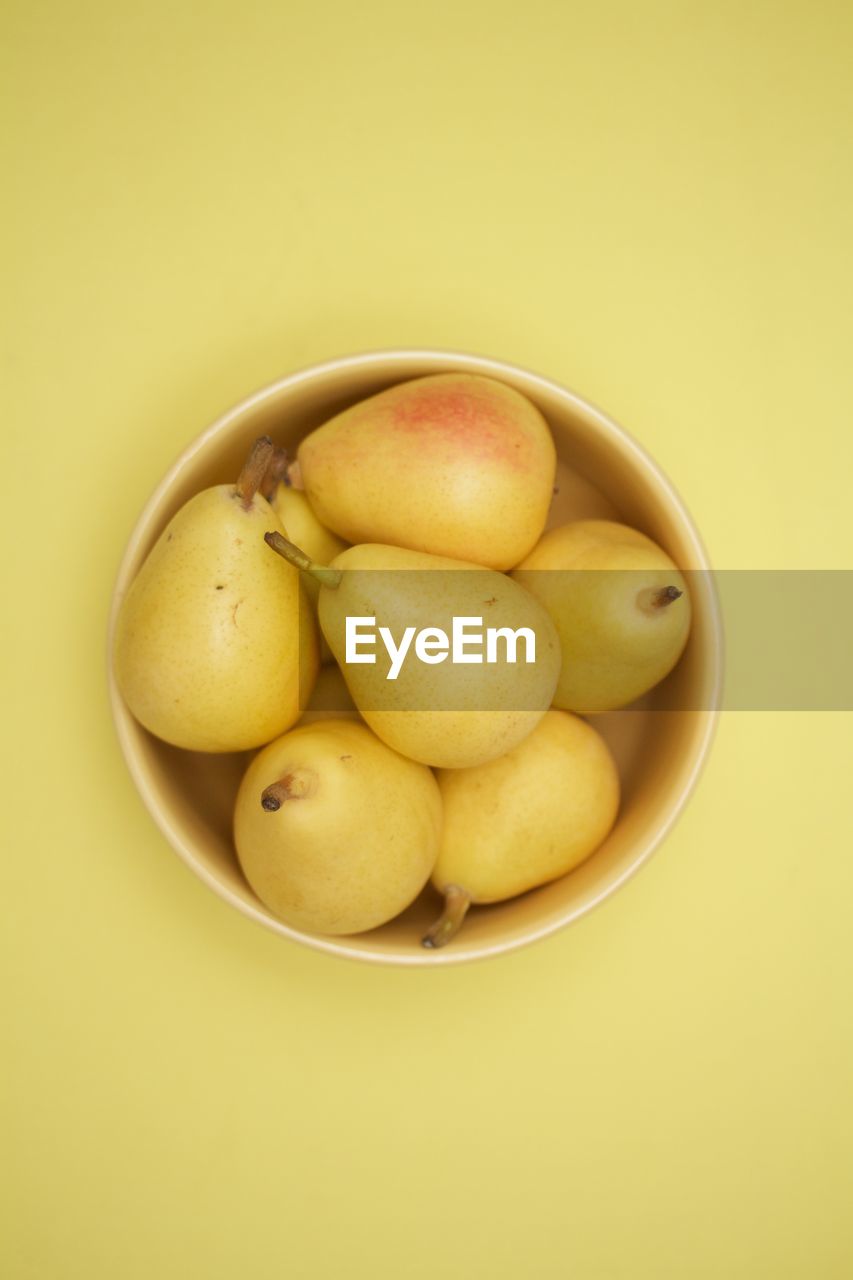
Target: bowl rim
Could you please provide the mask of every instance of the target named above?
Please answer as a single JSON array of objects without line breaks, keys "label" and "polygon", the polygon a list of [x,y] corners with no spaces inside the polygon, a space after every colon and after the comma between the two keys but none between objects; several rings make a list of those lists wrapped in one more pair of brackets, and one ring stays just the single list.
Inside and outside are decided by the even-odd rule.
[{"label": "bowl rim", "polygon": [[[467,963],[517,951],[576,922],[607,900],[644,866],[672,830],[693,792],[707,759],[718,725],[725,656],[721,609],[708,553],[684,501],[663,469],[626,429],[600,407],[559,382],[507,360],[452,349],[395,347],[339,356],[295,370],[259,388],[231,406],[193,438],[172,463],[144,505],[129,536],[113,583],[107,635],[107,682],[113,721],[124,759],[141,799],[163,836],[184,863],[224,901],[269,930],[312,949],[341,958],[397,967],[430,968]],[[504,941],[467,945],[435,951],[413,948],[412,954],[383,953],[360,945],[354,938],[313,935],[294,929],[228,889],[197,857],[191,845],[170,824],[152,795],[150,781],[133,745],[136,724],[118,690],[113,667],[113,642],[118,610],[141,542],[149,537],[149,521],[184,468],[214,439],[235,421],[292,387],[344,371],[413,362],[439,365],[452,360],[455,369],[499,378],[509,374],[565,401],[594,424],[619,450],[625,450],[656,484],[692,545],[697,568],[708,575],[708,621],[711,637],[709,706],[698,715],[691,743],[692,763],[677,793],[666,801],[655,827],[628,866],[589,899],[557,916]]]}]

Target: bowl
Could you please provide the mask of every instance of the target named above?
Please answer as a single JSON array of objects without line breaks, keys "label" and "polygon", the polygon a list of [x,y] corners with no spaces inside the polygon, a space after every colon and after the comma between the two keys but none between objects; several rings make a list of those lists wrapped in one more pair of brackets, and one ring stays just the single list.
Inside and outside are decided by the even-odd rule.
[{"label": "bowl", "polygon": [[[670,829],[691,792],[710,745],[717,716],[722,662],[720,614],[706,555],[690,516],[667,478],[636,442],[610,418],[575,393],[552,381],[505,362],[467,354],[430,350],[392,350],[341,358],[286,376],[242,401],[212,424],[183,452],[152,495],[133,530],[118,573],[110,614],[109,689],[119,742],[138,790],[163,835],[193,872],[232,906],[276,933],[319,950],[363,961],[406,966],[448,965],[499,954],[544,937],[580,918],[618,889],[646,861]],[[619,767],[623,788],[620,813],[610,837],[589,860],[563,878],[504,903],[472,910],[460,934],[445,950],[425,951],[418,940],[439,909],[439,899],[429,887],[402,916],[375,931],[351,937],[320,937],[295,930],[273,916],[254,895],[238,867],[231,836],[232,805],[248,754],[215,756],[181,751],[155,739],[132,718],[118,691],[112,666],[112,636],[122,597],[166,523],[184,502],[203,487],[233,481],[253,439],[265,433],[289,447],[338,411],[391,385],[425,374],[461,370],[492,376],[518,389],[540,407],[551,427],[559,453],[557,487],[548,527],[581,517],[617,518],[645,531],[691,576],[693,622],[689,645],[671,676],[631,709],[591,718],[610,743]]]}]

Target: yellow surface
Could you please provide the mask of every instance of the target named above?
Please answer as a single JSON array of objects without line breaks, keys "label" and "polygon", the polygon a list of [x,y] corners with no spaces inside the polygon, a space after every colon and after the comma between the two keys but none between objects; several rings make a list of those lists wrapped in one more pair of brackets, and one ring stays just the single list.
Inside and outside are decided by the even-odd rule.
[{"label": "yellow surface", "polygon": [[4,6],[4,575],[3,1104],[2,1273],[11,1280],[363,1278],[838,1278],[851,1275],[851,855],[849,715],[728,714],[695,800],[650,866],[608,904],[568,932],[501,960],[433,973],[360,967],[292,946],[227,908],[184,869],[141,807],[113,741],[102,655],[112,575],[141,504],[179,449],[227,405],[277,375],[328,355],[392,345],[438,345],[501,355],[573,385],[629,426],[677,481],[720,567],[849,567],[851,443],[851,8],[843,3],[458,3],[34,4]]}]

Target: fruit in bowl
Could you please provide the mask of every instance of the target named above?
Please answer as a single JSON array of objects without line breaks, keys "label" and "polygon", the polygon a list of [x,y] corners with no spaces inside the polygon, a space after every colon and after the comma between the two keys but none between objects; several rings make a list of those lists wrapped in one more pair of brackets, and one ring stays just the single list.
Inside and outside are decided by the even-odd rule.
[{"label": "fruit in bowl", "polygon": [[[347,549],[328,566],[312,565],[291,542],[274,531],[265,535],[269,546],[320,583],[319,614],[323,635],[345,676],[352,698],[366,722],[384,742],[414,760],[436,767],[457,768],[476,765],[503,753],[527,736],[551,703],[559,673],[560,655],[556,631],[544,607],[505,575],[464,562],[395,547],[370,544]],[[532,632],[537,648],[537,660],[514,671],[510,646],[495,648],[495,661],[453,666],[441,640],[453,632],[454,619],[473,619],[487,607],[491,631]],[[389,663],[348,661],[348,623],[355,619],[367,621],[386,637]],[[431,631],[430,650],[421,649],[420,639]],[[403,668],[414,639],[415,658]],[[402,642],[394,643],[394,630]]]},{"label": "fruit in bowl", "polygon": [[[146,575],[146,556],[182,505],[239,470],[237,459],[256,436],[269,435],[291,460],[268,468],[269,522],[251,549],[267,556],[257,603],[283,591],[276,573],[301,576],[299,602],[306,615],[309,653],[289,671],[298,713],[308,699],[318,666],[312,612],[304,602],[313,589],[324,635],[336,663],[326,689],[348,687],[339,711],[378,761],[386,751],[435,783],[427,765],[439,769],[440,837],[427,851],[414,835],[416,805],[393,802],[394,785],[354,795],[350,838],[311,839],[313,814],[329,801],[325,786],[282,796],[274,814],[239,784],[272,747],[264,745],[254,763],[240,752],[290,735],[265,724],[250,744],[169,746],[141,728],[120,691],[120,643],[113,648],[113,704],[125,753],[148,805],[179,852],[209,884],[255,919],[321,949],[392,963],[444,963],[518,946],[573,919],[611,891],[647,856],[682,803],[709,742],[719,675],[719,627],[712,587],[703,553],[688,518],[658,471],[612,423],[564,389],[505,364],[443,353],[398,353],[343,359],[282,381],[225,416],[174,469],[145,511],[122,566],[113,617],[114,642],[126,633],[136,578]],[[643,608],[683,619],[655,632],[661,679],[670,670],[659,702],[648,651],[629,628],[616,629],[610,709],[635,693],[623,670],[642,667],[647,693],[629,712],[577,706],[590,720],[558,710],[568,657],[580,669],[577,618],[600,624],[589,598],[566,601],[531,586],[539,575],[528,561],[555,536],[571,545],[589,519],[619,524],[655,544],[659,561],[633,567]],[[258,832],[267,885],[297,879],[305,902],[314,866],[318,895],[351,902],[353,910],[301,915],[262,885],[256,869],[238,861],[242,829]],[[431,876],[437,889],[461,890],[473,905],[458,938],[434,926],[441,902],[423,883]],[[413,876],[395,898],[392,870],[382,873],[387,838],[419,851]],[[347,653],[347,621],[372,619],[375,647]],[[215,650],[221,614],[196,621],[194,644]],[[304,718],[315,730],[338,719],[327,694]],[[552,728],[575,724],[599,769],[584,773],[590,759]],[[537,786],[521,785],[511,805],[513,778],[538,778]],[[155,611],[168,632],[170,596]],[[460,620],[467,645],[457,656],[455,625]],[[200,535],[196,552],[202,562],[211,549]],[[469,627],[477,619],[485,625],[479,643]],[[290,832],[293,822],[306,824],[299,841]],[[308,443],[322,443],[319,464]],[[388,634],[388,659],[378,638]]]},{"label": "fruit in bowl", "polygon": [[619,780],[614,760],[599,733],[583,719],[558,710],[550,710],[523,741],[506,753],[476,768],[440,770],[439,781],[443,806],[443,823],[438,857],[432,875],[434,886],[445,896],[444,912],[423,938],[425,947],[442,947],[456,935],[470,904],[504,901],[567,874],[600,846],[615,822],[619,800]]},{"label": "fruit in bowl", "polygon": [[114,645],[114,667],[117,681],[129,709],[144,726],[161,739],[188,750],[230,752],[260,746],[293,724],[307,701],[317,668],[316,627],[306,605],[298,573],[273,567],[264,553],[263,533],[280,524],[270,506],[258,491],[274,449],[271,440],[257,440],[235,485],[221,485],[202,490],[181,507],[160,536],[128,590],[118,616]]},{"label": "fruit in bowl", "polygon": [[664,680],[680,658],[689,637],[691,611],[690,596],[685,580],[669,556],[643,533],[614,521],[578,520],[549,531],[513,573],[514,579],[529,590],[547,609],[557,628],[562,656],[561,671],[554,700],[555,706],[584,714],[608,711],[631,703]]},{"label": "fruit in bowl", "polygon": [[246,771],[237,797],[234,824],[236,852],[250,885],[276,915],[297,927],[328,934],[351,934],[374,928],[402,913],[422,890],[436,862],[442,823],[442,804],[433,772],[386,747],[366,726],[351,720],[327,719],[292,730],[259,752]]},{"label": "fruit in bowl", "polygon": [[511,569],[532,548],[544,527],[552,495],[556,461],[555,445],[543,416],[529,399],[504,383],[476,374],[446,373],[403,382],[351,406],[309,434],[300,444],[290,481],[302,487],[318,520],[349,542],[389,544],[498,569]]}]

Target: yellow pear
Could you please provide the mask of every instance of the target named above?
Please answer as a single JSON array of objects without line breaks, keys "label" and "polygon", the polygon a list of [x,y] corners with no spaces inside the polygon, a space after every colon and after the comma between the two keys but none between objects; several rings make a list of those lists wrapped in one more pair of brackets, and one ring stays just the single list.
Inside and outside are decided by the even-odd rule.
[{"label": "yellow pear", "polygon": [[234,837],[239,860],[251,888],[273,913],[295,928],[323,934],[352,934],[377,927],[400,913],[413,901],[427,881],[437,856],[441,822],[441,803],[437,784],[429,769],[404,758],[383,744],[366,726],[353,721],[329,719],[295,728],[262,750],[250,764],[239,789],[234,816]]},{"label": "yellow pear", "polygon": [[[278,483],[271,498],[271,503],[289,540],[295,543],[315,562],[327,563],[347,548],[346,543],[321,524],[315,515],[304,493],[296,490],[283,483]],[[304,575],[303,585],[315,611],[318,605],[319,583],[309,575]],[[325,641],[321,639],[320,658],[323,663],[332,662],[332,656]]]},{"label": "yellow pear", "polygon": [[425,947],[441,947],[455,935],[471,903],[496,903],[565,875],[594,852],[612,829],[619,805],[619,781],[614,761],[601,735],[585,721],[569,713],[551,709],[525,740],[500,758],[472,769],[439,771],[438,778],[444,809],[443,835],[432,882],[445,897],[445,911],[423,940]]},{"label": "yellow pear", "polygon": [[543,530],[552,497],[556,463],[555,447],[543,415],[525,396],[497,380],[467,373],[430,375],[392,387],[342,412],[309,434],[300,445],[290,481],[303,487],[320,522],[351,543],[386,543],[503,570],[517,564],[531,549]]},{"label": "yellow pear", "polygon": [[303,596],[298,571],[272,558],[263,540],[266,530],[282,527],[270,506],[257,490],[273,445],[265,439],[257,443],[236,485],[219,485],[197,494],[176,513],[152,548],[121,604],[115,635],[114,663],[117,682],[130,711],[153,734],[176,746],[202,752],[232,752],[256,747],[276,737],[296,721],[310,694],[317,670],[317,636],[311,610]]},{"label": "yellow pear", "polygon": [[[468,767],[502,754],[531,732],[551,703],[559,670],[559,648],[555,629],[545,609],[507,576],[479,566],[390,546],[365,544],[347,549],[328,566],[314,564],[287,540],[272,532],[266,539],[274,550],[316,577],[320,583],[319,615],[322,631],[338,663],[360,714],[383,741],[405,756],[425,764],[450,768]],[[360,636],[348,655],[348,633],[352,627]]]},{"label": "yellow pear", "polygon": [[[344,550],[347,544],[328,529],[323,526],[317,518],[305,494],[282,483],[276,489],[271,500],[271,504],[285,530],[288,537],[316,562],[327,563]],[[316,601],[320,586],[310,579],[306,583],[312,600]]]},{"label": "yellow pear", "polygon": [[604,520],[573,521],[547,533],[512,576],[543,604],[556,624],[562,652],[562,668],[554,701],[556,706],[582,713],[597,713],[625,706],[659,683],[675,666],[687,642],[692,615],[686,581],[668,555],[647,536],[623,524]]}]

